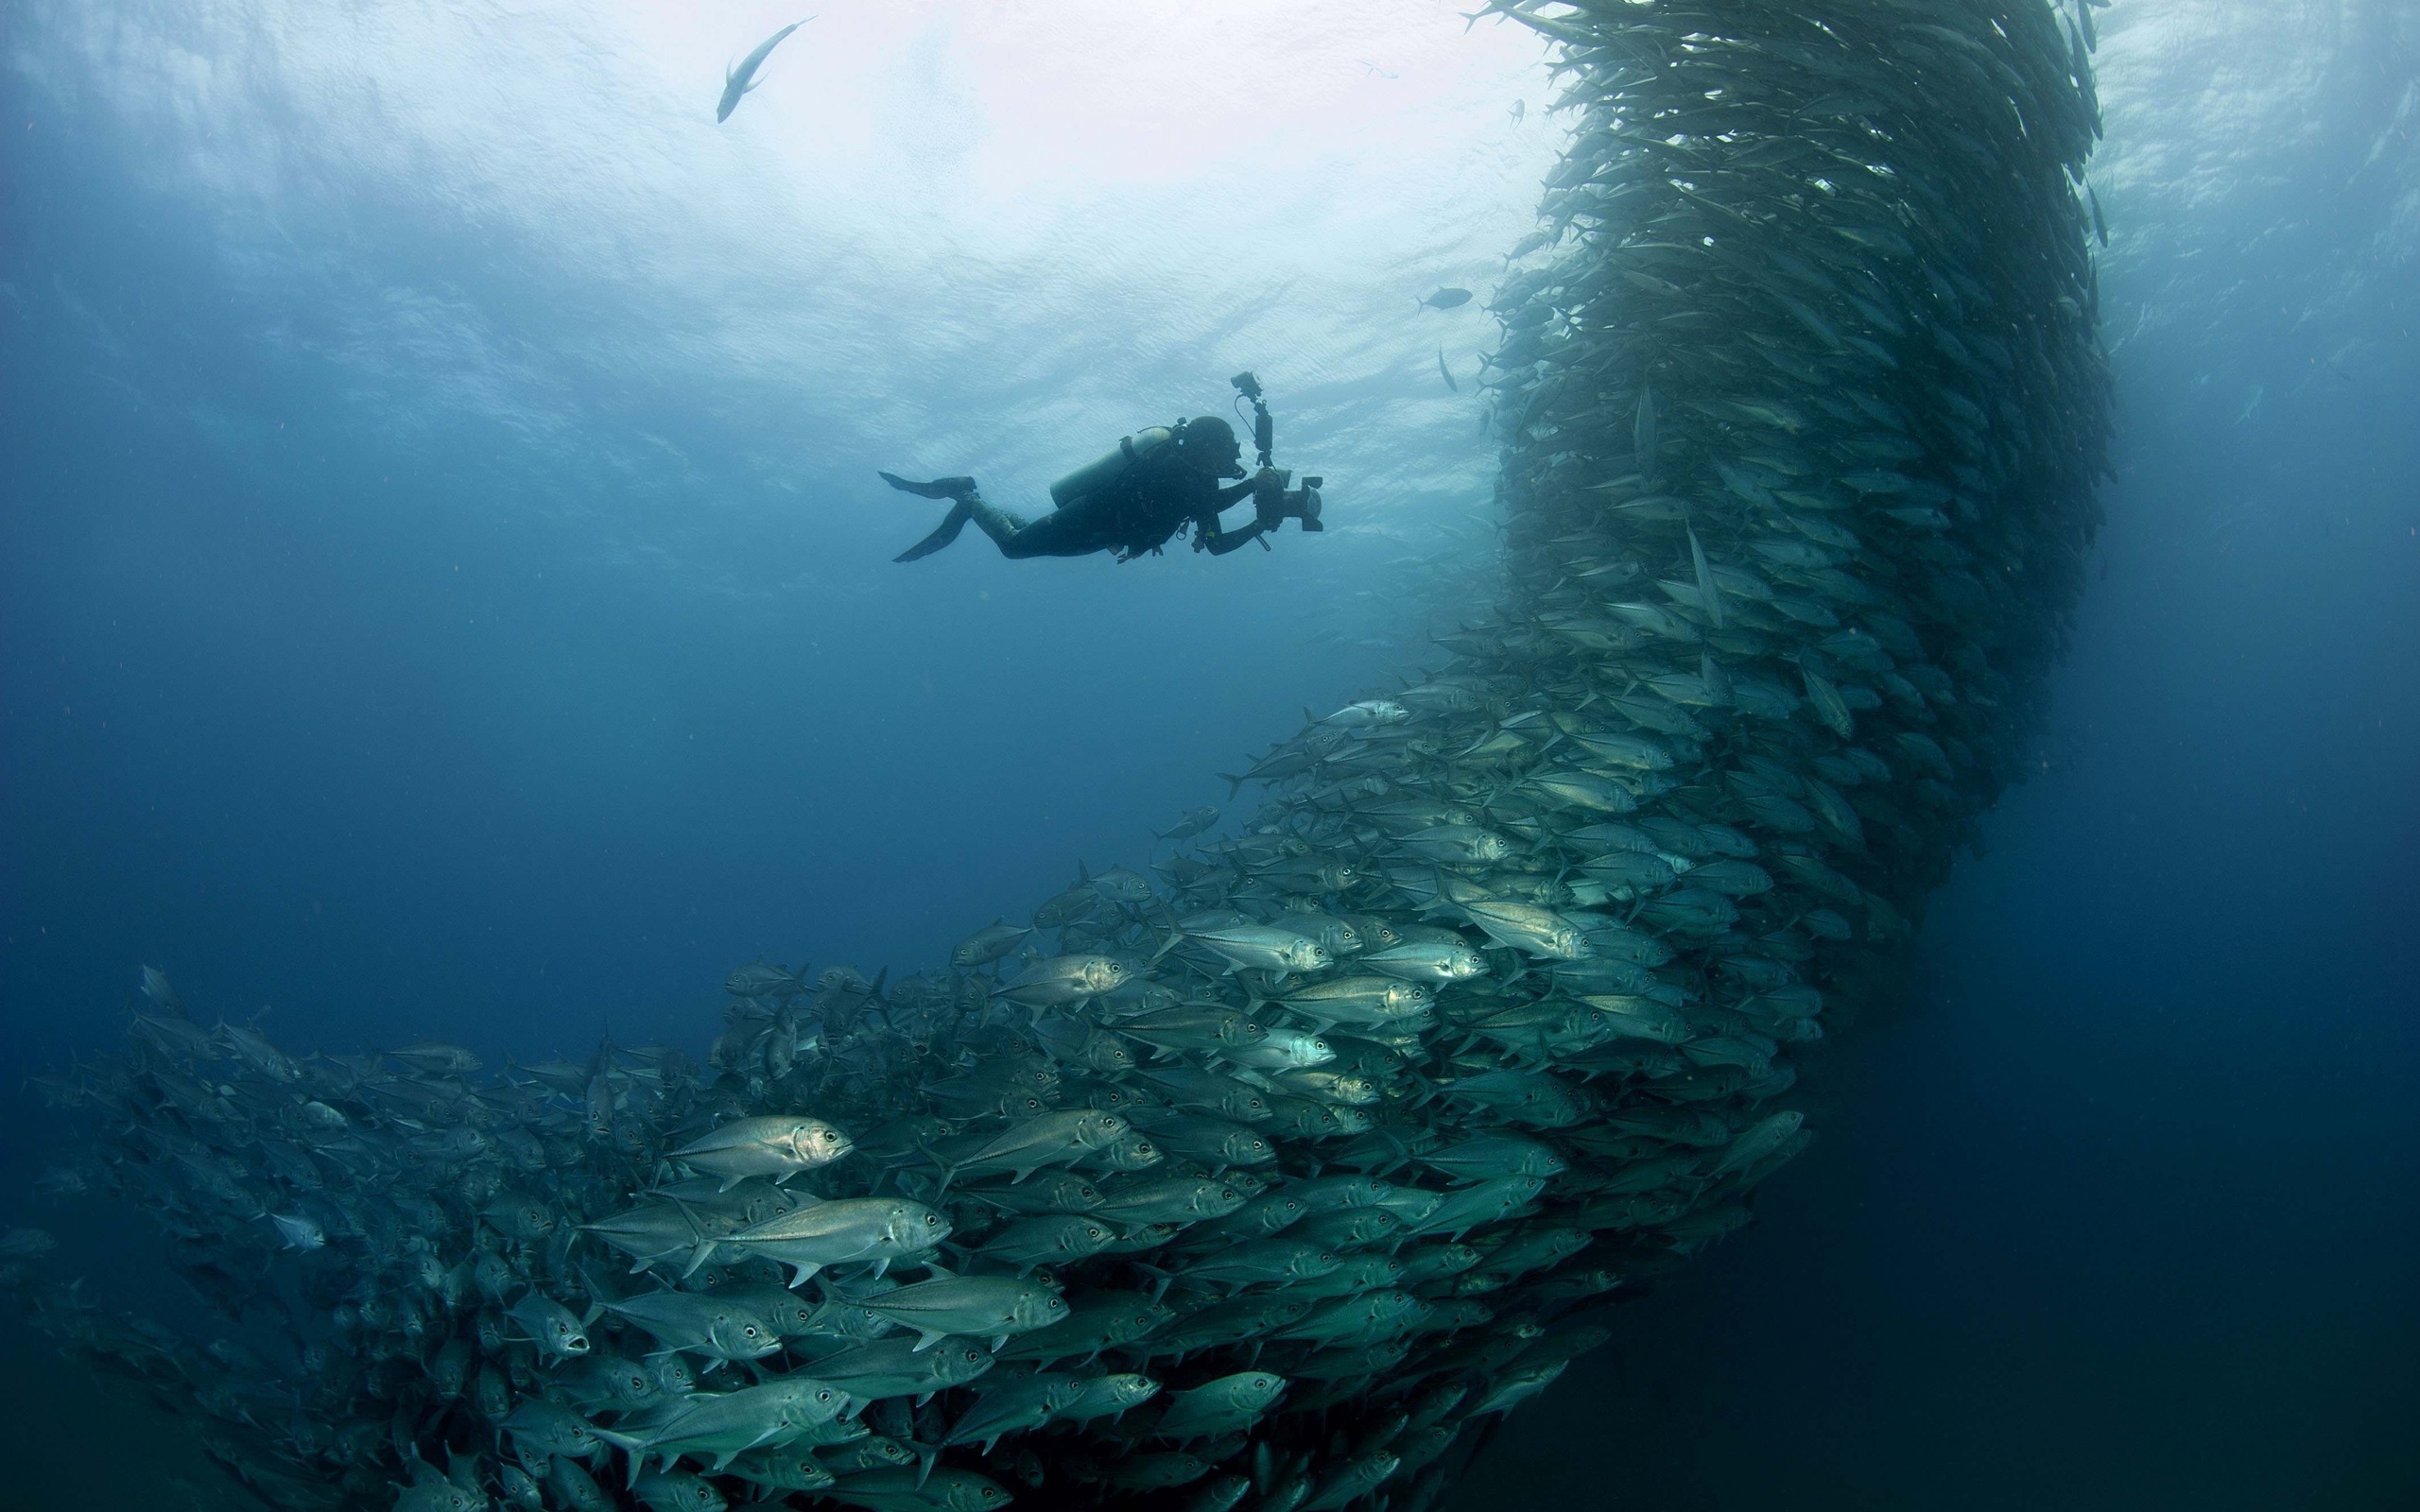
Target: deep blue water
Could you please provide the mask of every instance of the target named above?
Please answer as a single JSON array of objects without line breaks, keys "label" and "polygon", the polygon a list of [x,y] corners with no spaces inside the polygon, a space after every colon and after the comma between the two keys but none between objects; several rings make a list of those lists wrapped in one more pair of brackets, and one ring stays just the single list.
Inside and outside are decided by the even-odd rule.
[{"label": "deep blue water", "polygon": [[[796,59],[717,131],[714,69],[786,16],[602,5],[450,11],[22,2],[0,26],[0,1083],[110,1041],[141,962],[165,969],[195,1006],[331,1050],[428,1034],[517,1054],[712,1034],[725,970],[752,956],[908,970],[1094,865],[1146,859],[1150,835],[1298,713],[1418,665],[1425,627],[1489,590],[1488,451],[1468,389],[1483,319],[1407,313],[1440,283],[1484,287],[1555,146],[1533,47],[1421,4],[1324,19],[1241,9],[1220,27],[1115,7],[1077,24],[932,6],[810,26]],[[1916,1002],[1858,1026],[1809,1070],[1816,1145],[1761,1198],[1760,1221],[1634,1310],[1634,1330],[1503,1431],[1474,1507],[1526,1486],[1573,1507],[2394,1507],[2420,1504],[2420,22],[2394,5],[2232,3],[2103,10],[2107,321],[2120,383],[2119,470],[2040,774],[2002,804],[1926,925]],[[1270,385],[1283,461],[1327,472],[1335,530],[1226,559],[1003,563],[975,538],[914,568],[887,560],[932,520],[872,472],[972,471],[1011,503],[1139,425],[1224,406],[1226,374],[1250,365]],[[0,1424],[22,1504],[133,1504],[156,1482],[98,1455],[115,1404],[14,1343],[0,1372]],[[37,1110],[0,1106],[0,1221],[72,1228],[28,1192]],[[1182,61],[1251,72],[1259,94],[1177,88]],[[1151,102],[1122,146],[1074,146],[1098,118]],[[1030,77],[1046,31],[1066,74]]]}]

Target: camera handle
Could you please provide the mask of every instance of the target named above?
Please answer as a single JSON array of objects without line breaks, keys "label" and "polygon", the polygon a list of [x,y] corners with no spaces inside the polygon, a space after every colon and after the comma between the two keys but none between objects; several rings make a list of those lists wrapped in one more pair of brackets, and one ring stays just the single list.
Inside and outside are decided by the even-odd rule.
[{"label": "camera handle", "polygon": [[1237,391],[1239,399],[1249,399],[1254,411],[1253,437],[1258,465],[1265,468],[1272,465],[1273,444],[1273,421],[1255,375],[1248,370],[1232,377],[1231,384]]}]

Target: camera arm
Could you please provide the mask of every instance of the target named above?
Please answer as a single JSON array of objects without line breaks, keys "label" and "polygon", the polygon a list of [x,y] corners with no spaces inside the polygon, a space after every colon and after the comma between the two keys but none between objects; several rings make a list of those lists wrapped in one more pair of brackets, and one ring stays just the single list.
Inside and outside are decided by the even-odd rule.
[{"label": "camera arm", "polygon": [[1258,465],[1264,469],[1272,465],[1273,440],[1273,420],[1263,396],[1263,391],[1253,372],[1247,370],[1233,377],[1230,381],[1241,398],[1249,400],[1254,411],[1253,437]]}]

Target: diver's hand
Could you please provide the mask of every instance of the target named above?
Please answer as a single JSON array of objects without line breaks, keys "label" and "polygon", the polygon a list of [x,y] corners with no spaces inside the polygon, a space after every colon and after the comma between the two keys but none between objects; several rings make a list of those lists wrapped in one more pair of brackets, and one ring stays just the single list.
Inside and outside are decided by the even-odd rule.
[{"label": "diver's hand", "polygon": [[1286,490],[1285,486],[1289,474],[1273,467],[1264,467],[1253,478],[1255,520],[1259,527],[1266,529],[1274,528],[1284,518]]}]

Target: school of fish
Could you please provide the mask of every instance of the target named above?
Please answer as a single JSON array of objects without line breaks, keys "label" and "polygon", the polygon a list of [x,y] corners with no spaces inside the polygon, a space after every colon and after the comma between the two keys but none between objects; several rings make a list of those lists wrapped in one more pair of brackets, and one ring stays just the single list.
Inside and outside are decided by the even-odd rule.
[{"label": "school of fish", "polygon": [[46,1184],[125,1200],[210,1311],[178,1325],[62,1283],[42,1229],[0,1236],[0,1278],[72,1356],[147,1384],[252,1492],[278,1508],[713,1511],[735,1504],[977,1512],[1005,1505],[1311,1512],[1433,1506],[1495,1423],[1613,1332],[1619,1300],[1747,1220],[1752,1191],[1806,1143],[1791,1056],[1895,981],[1925,898],[2028,753],[2081,587],[2110,411],[2081,174],[2096,135],[2089,10],[2028,0],[1495,1],[1482,12],[1546,35],[1573,138],[1491,307],[1504,334],[1480,378],[1502,444],[1509,584],[1499,611],[1443,639],[1442,668],[1316,719],[1229,780],[1267,785],[1266,806],[1222,836],[1217,809],[1184,815],[1156,872],[1088,872],[1021,922],[978,930],[923,975],[741,967],[706,1064],[657,1046],[489,1072],[462,1046],[302,1057],[240,1025],[205,1026],[152,971],[125,1050],[46,1079],[79,1139]]}]

